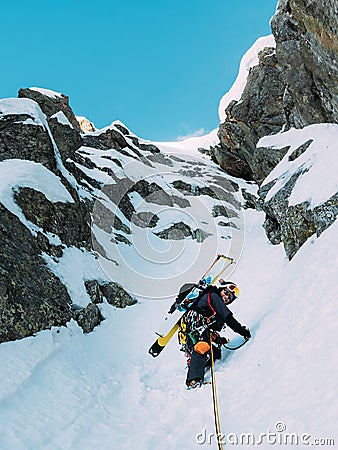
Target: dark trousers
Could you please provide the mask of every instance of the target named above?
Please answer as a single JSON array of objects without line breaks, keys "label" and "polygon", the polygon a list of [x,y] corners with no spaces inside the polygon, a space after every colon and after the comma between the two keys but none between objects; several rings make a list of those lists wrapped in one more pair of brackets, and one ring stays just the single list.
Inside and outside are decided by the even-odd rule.
[{"label": "dark trousers", "polygon": [[[207,360],[209,357],[209,352],[202,354],[198,353],[194,350],[192,344],[192,354],[186,380],[186,384],[189,384],[192,380],[196,380],[203,381],[204,379],[204,374]],[[206,329],[201,336],[201,340],[205,342],[210,342],[210,330]]]},{"label": "dark trousers", "polygon": [[188,384],[193,380],[198,380],[203,381],[204,379],[204,374],[206,363],[207,358],[207,354],[202,355],[194,351],[193,350],[191,358],[186,380],[186,384]]}]

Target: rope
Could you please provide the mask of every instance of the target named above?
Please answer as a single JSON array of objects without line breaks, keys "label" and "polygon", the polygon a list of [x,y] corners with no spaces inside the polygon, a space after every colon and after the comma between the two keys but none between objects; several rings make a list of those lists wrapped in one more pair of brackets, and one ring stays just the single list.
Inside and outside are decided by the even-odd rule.
[{"label": "rope", "polygon": [[221,429],[220,425],[220,421],[218,405],[218,400],[216,386],[216,378],[214,368],[214,359],[212,341],[212,336],[210,333],[210,344],[211,350],[210,348],[211,360],[211,373],[213,400],[214,417],[215,423],[216,437],[218,445],[219,450],[223,450]]},{"label": "rope", "polygon": [[245,339],[245,341],[241,343],[241,344],[237,346],[232,348],[227,346],[228,345],[222,344],[226,349],[234,351],[232,350],[236,350],[240,348],[245,345],[248,341],[250,339]]}]

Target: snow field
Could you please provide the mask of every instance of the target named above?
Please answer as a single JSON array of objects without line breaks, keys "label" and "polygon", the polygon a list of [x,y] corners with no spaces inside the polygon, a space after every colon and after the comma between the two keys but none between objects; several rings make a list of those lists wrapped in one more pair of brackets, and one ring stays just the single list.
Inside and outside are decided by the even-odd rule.
[{"label": "snow field", "polygon": [[[196,448],[215,448],[211,385],[192,391],[185,390],[185,359],[180,352],[175,336],[158,358],[153,358],[146,352],[154,341],[173,299],[140,298],[138,305],[120,310],[103,303],[100,308],[106,320],[90,334],[84,335],[74,321],[66,327],[54,328],[20,341],[4,343],[0,345],[0,448],[4,450],[32,450],[79,449],[192,450]],[[338,315],[336,302],[338,283],[336,274],[338,226],[337,221],[318,237],[309,238],[290,263],[286,258],[282,246],[272,246],[267,240],[262,227],[264,214],[246,210],[244,214],[244,242],[235,269],[228,272],[228,278],[238,283],[241,291],[238,301],[231,306],[236,318],[252,330],[252,339],[236,352],[224,351],[222,360],[215,363],[222,431],[227,439],[247,433],[258,439],[260,434],[273,430],[280,439],[287,433],[308,434],[312,445],[315,438],[334,438],[337,444],[337,383],[338,363],[335,334]],[[285,138],[292,146],[314,137],[314,142],[304,153],[292,162],[288,160],[293,148],[269,176],[278,181],[270,193],[270,197],[300,168],[310,169],[299,178],[293,193],[292,203],[309,200],[313,206],[326,200],[337,190],[334,149],[336,130],[325,125],[263,138],[259,144],[275,146],[285,145]],[[53,270],[62,278],[76,303],[88,300],[82,282],[92,276],[104,280],[105,276],[91,256],[75,249],[67,249],[59,264],[48,261]],[[266,45],[275,46],[270,36],[259,41],[243,58],[239,76],[233,88],[220,102],[220,120],[229,101],[240,99],[247,73],[257,62],[257,52]],[[33,118],[26,122],[47,127],[45,118],[31,101],[14,99],[0,102],[1,113],[26,113]],[[169,153],[186,152],[189,158],[199,155],[196,147],[216,144],[218,139],[214,130],[210,135],[173,144],[164,142],[160,148]],[[55,176],[43,179],[47,173],[35,163],[37,179],[55,183],[55,201],[71,201]],[[158,171],[159,165],[145,173],[143,164],[133,161],[126,169],[125,175],[138,179]],[[0,200],[13,208],[12,187],[20,183],[12,178],[0,185]],[[55,155],[63,175],[77,188],[75,180],[63,167],[56,145]],[[202,258],[192,273],[197,276],[211,261]],[[243,340],[227,329],[223,334],[232,338],[231,346],[239,344]],[[90,157],[100,166],[100,152],[92,149]],[[196,439],[205,432],[210,438],[210,445]],[[87,173],[98,179],[103,173],[96,169]],[[264,450],[273,447],[266,439],[259,445]],[[89,195],[83,187],[79,194],[85,198]],[[131,158],[119,155],[124,165]],[[27,179],[25,185],[40,188]],[[26,170],[26,162],[16,169]],[[302,442],[297,448],[309,448]],[[44,91],[53,97],[60,94]],[[325,177],[325,166],[331,176]],[[283,423],[286,429],[275,429]],[[326,138],[326,152],[322,150]],[[152,284],[147,277],[144,284]]]},{"label": "snow field", "polygon": [[[73,321],[68,327],[41,332],[35,337],[0,345],[2,390],[0,405],[0,447],[4,449],[141,449],[185,449],[202,448],[196,441],[196,435],[204,430],[209,434],[214,432],[211,386],[207,385],[196,391],[186,391],[185,386],[185,359],[179,351],[175,337],[157,359],[146,354],[170,305],[170,301],[143,300],[135,306],[120,311],[104,303],[101,307],[106,320],[91,334],[85,336]],[[335,223],[317,239],[308,240],[291,262],[287,262],[281,247],[273,247],[267,241],[261,227],[262,215],[246,210],[247,236],[242,257],[231,277],[240,285],[241,295],[232,309],[236,318],[252,330],[253,338],[237,352],[224,352],[222,361],[216,363],[218,394],[223,434],[248,432],[256,435],[274,429],[275,423],[283,421],[290,432],[310,434],[314,437],[333,437],[336,432],[337,353],[334,336],[337,313],[335,302],[337,282],[333,272],[338,260],[333,244],[337,240],[338,227]],[[242,341],[228,331],[222,334],[233,337],[232,346]]]}]

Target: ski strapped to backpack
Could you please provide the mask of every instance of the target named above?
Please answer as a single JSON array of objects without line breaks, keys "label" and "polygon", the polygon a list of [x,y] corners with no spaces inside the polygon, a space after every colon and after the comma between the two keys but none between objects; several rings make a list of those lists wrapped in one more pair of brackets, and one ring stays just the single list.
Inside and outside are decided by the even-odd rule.
[{"label": "ski strapped to backpack", "polygon": [[[214,261],[197,284],[192,283],[183,285],[173,304],[167,313],[173,314],[172,313],[177,310],[183,312],[183,313],[178,320],[172,327],[166,335],[159,335],[158,339],[153,344],[148,351],[153,357],[157,357],[175,334],[179,330],[180,326],[181,320],[197,302],[203,294],[209,290],[212,285],[216,282],[221,275],[235,261],[231,258],[220,254],[218,254]],[[227,261],[227,263],[217,275],[212,280],[211,277],[207,280],[207,276],[214,266],[221,258]]]}]

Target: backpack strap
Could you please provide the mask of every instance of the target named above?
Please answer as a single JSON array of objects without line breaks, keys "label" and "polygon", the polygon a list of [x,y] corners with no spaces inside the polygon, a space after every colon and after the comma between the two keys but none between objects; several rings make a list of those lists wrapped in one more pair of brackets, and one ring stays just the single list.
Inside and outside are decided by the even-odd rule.
[{"label": "backpack strap", "polygon": [[211,302],[211,293],[209,290],[208,295],[208,305],[212,311],[214,313],[211,316],[206,318],[208,324],[209,324],[212,318],[216,315],[216,311],[212,305]]}]

